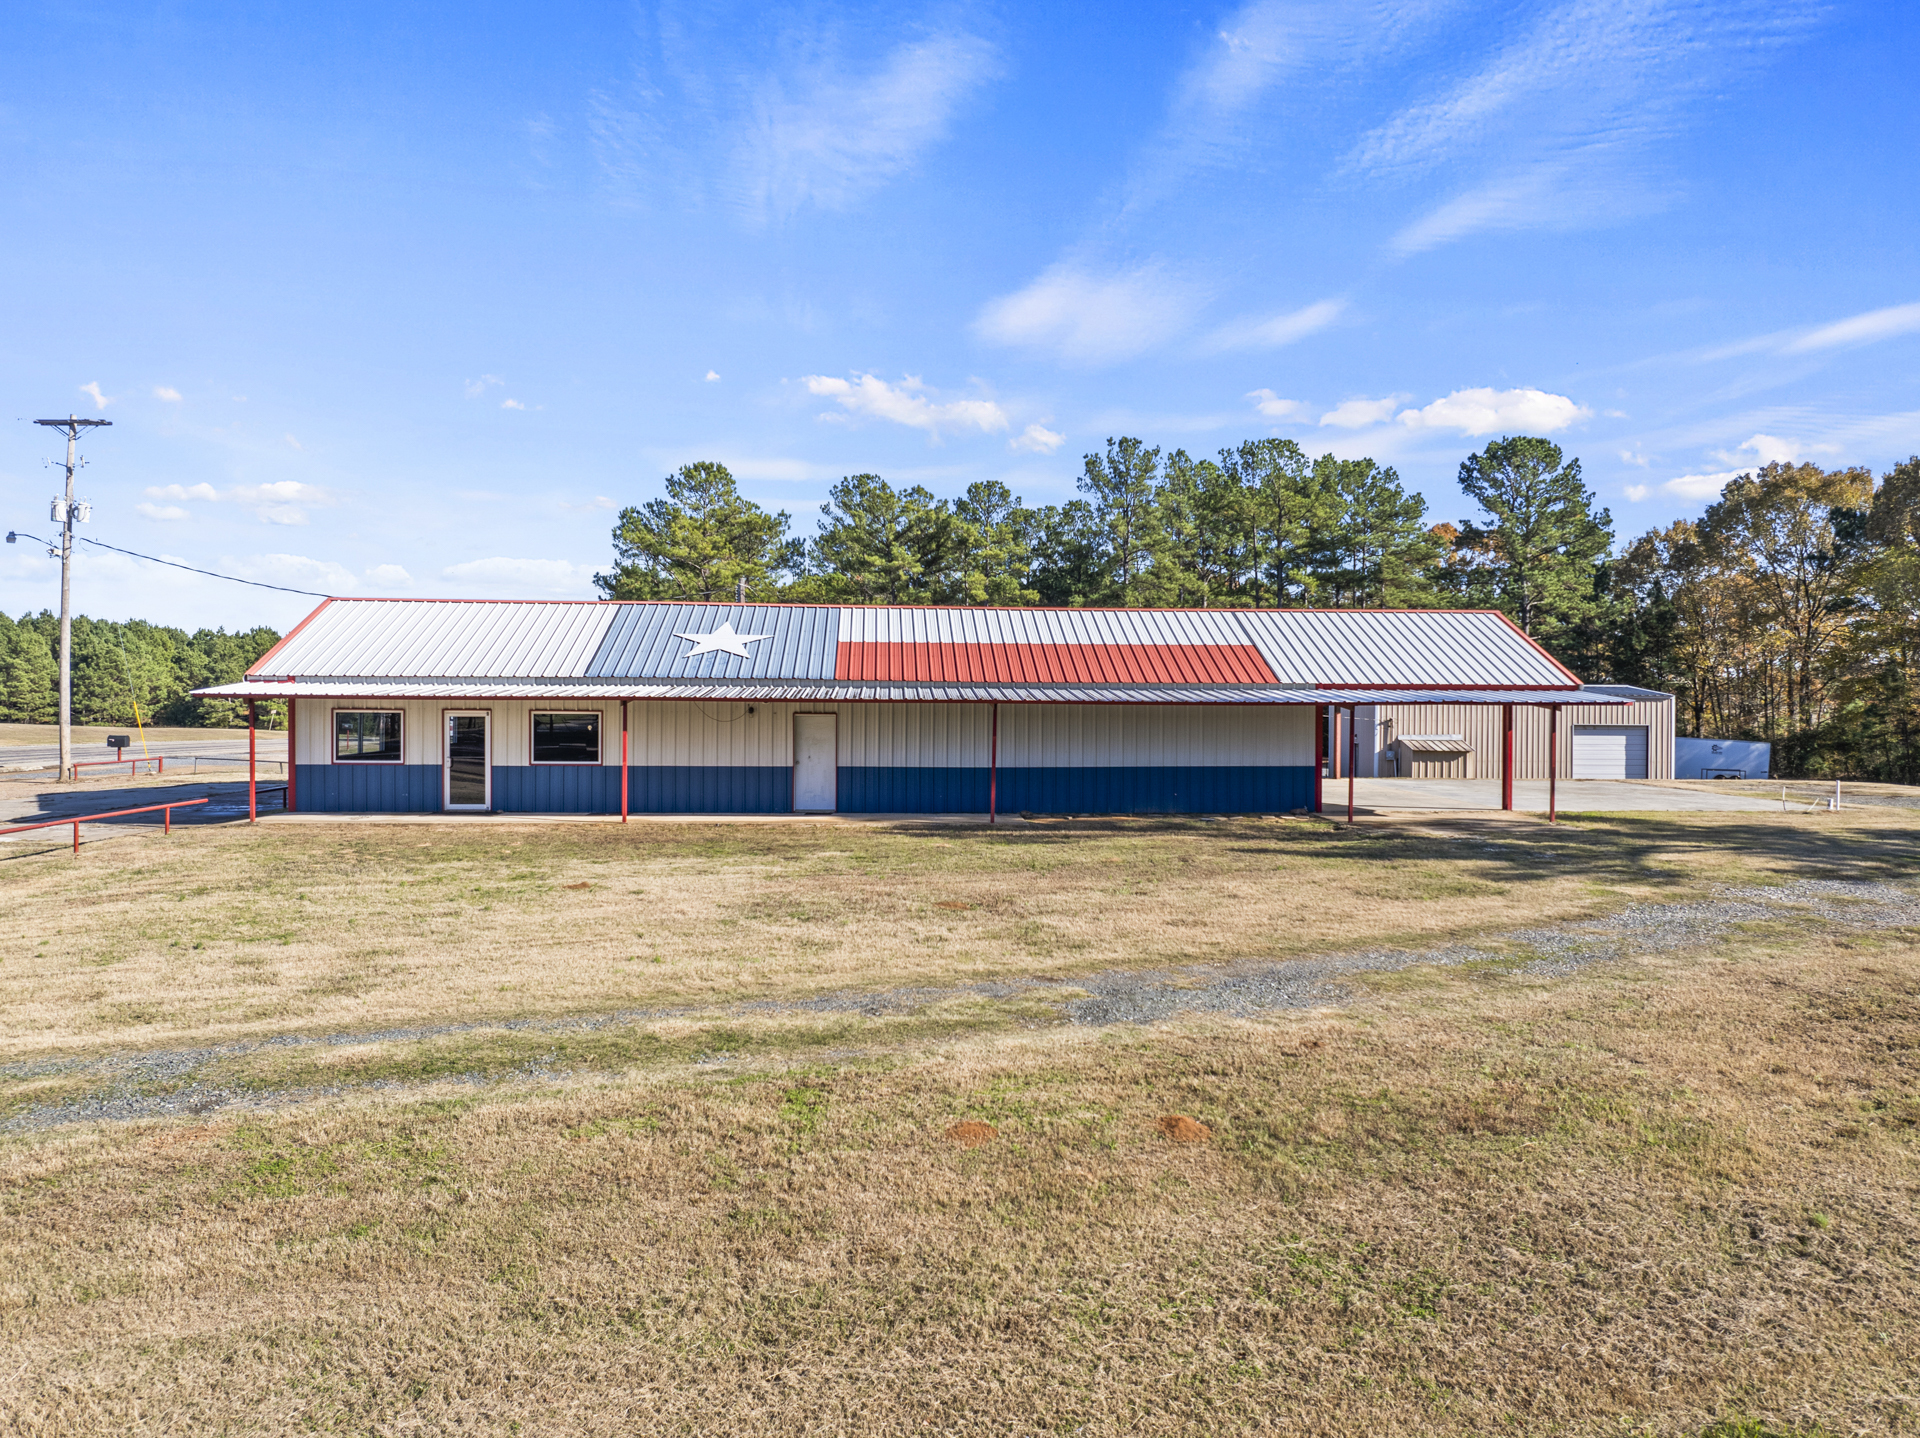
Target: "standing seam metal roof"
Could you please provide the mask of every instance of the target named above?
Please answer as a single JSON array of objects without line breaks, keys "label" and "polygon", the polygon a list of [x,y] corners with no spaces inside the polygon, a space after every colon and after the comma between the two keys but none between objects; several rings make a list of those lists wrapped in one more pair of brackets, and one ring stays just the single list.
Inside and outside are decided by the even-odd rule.
[{"label": "standing seam metal roof", "polygon": [[[1430,611],[1053,610],[532,601],[329,600],[250,672],[250,677],[343,676],[396,679],[778,681],[860,680],[923,683],[1143,683],[1430,688],[1479,687],[1570,689],[1578,682],[1501,616],[1487,612]],[[745,659],[719,650],[693,656],[685,634],[711,634],[725,624],[743,639]]]}]

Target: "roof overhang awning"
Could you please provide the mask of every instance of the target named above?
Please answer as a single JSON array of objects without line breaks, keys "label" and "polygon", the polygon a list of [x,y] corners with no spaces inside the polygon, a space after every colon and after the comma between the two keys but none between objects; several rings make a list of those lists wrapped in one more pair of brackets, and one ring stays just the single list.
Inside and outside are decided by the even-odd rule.
[{"label": "roof overhang awning", "polygon": [[239,699],[330,698],[365,700],[441,700],[466,703],[494,700],[546,700],[565,703],[631,700],[672,700],[705,702],[1143,704],[1201,705],[1566,704],[1629,707],[1632,701],[1583,689],[1354,688],[1326,689],[1301,686],[1184,685],[1044,685],[868,682],[840,683],[727,682],[710,683],[462,678],[345,678],[256,679],[194,690],[193,697]]}]

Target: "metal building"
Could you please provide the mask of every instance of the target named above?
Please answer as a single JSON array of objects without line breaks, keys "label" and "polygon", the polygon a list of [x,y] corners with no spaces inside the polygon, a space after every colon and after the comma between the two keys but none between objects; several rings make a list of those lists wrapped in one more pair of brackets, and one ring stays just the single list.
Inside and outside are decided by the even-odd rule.
[{"label": "metal building", "polygon": [[[809,812],[1277,812],[1319,807],[1327,760],[1328,714],[1384,705],[1466,707],[1513,736],[1515,712],[1626,702],[1590,692],[1500,614],[1480,611],[1134,610],[332,599],[323,603],[236,683],[195,691],[202,696],[287,700],[291,733],[288,808],[319,812],[738,813]],[[1516,773],[1504,756],[1480,773]]]},{"label": "metal building", "polygon": [[[1397,703],[1358,707],[1351,717],[1356,742],[1347,742],[1345,712],[1329,721],[1344,730],[1329,746],[1335,756],[1352,753],[1359,777],[1497,777],[1503,740],[1500,713],[1482,706]],[[1675,701],[1670,693],[1620,685],[1589,685],[1562,710],[1553,745],[1558,779],[1670,779],[1675,777]],[[1531,706],[1515,713],[1515,778],[1547,779],[1549,715]]]}]

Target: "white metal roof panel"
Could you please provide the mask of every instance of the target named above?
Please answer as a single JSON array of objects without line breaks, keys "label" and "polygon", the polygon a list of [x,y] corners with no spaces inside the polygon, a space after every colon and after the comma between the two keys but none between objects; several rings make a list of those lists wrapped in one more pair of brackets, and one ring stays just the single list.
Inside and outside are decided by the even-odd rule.
[{"label": "white metal roof panel", "polygon": [[1236,618],[1281,683],[1332,684],[1352,686],[1482,686],[1571,688],[1578,682],[1500,614],[1477,611],[1280,610],[1235,612]]},{"label": "white metal roof panel", "polygon": [[318,608],[304,624],[251,671],[257,676],[353,676],[393,678],[561,678],[583,675],[615,613],[615,606],[591,602],[437,601],[334,599]]}]

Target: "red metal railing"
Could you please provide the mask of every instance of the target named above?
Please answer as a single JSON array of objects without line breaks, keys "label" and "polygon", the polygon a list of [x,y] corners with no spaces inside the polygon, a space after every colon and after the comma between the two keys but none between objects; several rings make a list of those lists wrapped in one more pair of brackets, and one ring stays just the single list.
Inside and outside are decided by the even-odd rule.
[{"label": "red metal railing", "polygon": [[110,811],[5,828],[0,828],[0,835],[5,835],[72,824],[73,828],[73,852],[76,857],[79,849],[79,828],[81,823],[103,819],[150,812],[164,811],[163,826],[165,832],[170,833],[171,811],[175,808],[207,804],[209,800],[203,797],[156,805]]},{"label": "red metal railing", "polygon": [[137,771],[131,767],[140,764],[151,764],[156,766],[152,773],[164,773],[165,756],[147,756],[145,757],[130,757],[104,761],[77,761],[71,764],[70,778],[77,780],[78,770],[84,767],[95,767],[116,766],[122,764],[130,765],[130,777],[134,776]]}]

